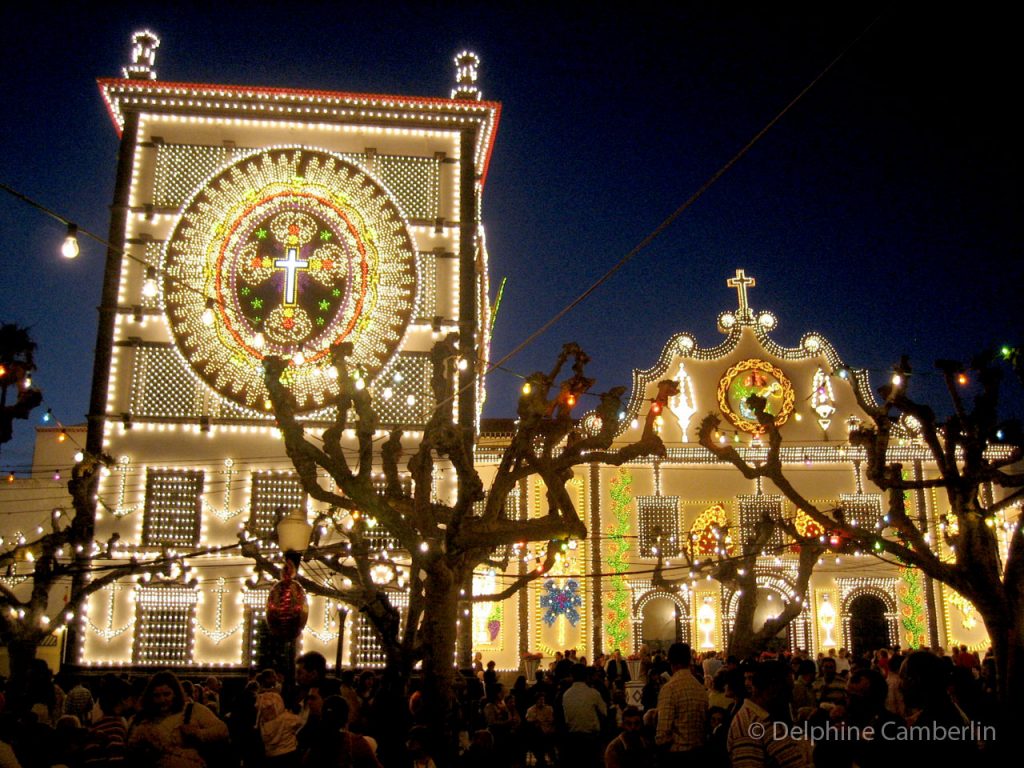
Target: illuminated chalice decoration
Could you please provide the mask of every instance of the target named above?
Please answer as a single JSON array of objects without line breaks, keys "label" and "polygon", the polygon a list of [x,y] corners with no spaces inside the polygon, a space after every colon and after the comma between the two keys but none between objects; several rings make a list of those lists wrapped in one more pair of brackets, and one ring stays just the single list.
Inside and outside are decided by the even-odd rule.
[{"label": "illuminated chalice decoration", "polygon": [[701,645],[701,649],[713,649],[715,645],[712,638],[716,619],[711,597],[705,597],[703,602],[698,611],[698,625],[703,637]]},{"label": "illuminated chalice decoration", "polygon": [[836,643],[832,635],[835,625],[836,615],[834,607],[831,602],[828,595],[824,595],[822,604],[819,606],[818,613],[819,624],[825,633],[825,637],[822,643],[822,647],[834,647]]}]

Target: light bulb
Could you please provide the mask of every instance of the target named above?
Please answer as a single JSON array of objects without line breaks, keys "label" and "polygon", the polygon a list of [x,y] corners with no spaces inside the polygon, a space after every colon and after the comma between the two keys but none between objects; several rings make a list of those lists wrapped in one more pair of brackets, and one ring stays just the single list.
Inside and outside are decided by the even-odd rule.
[{"label": "light bulb", "polygon": [[68,259],[74,259],[79,255],[80,251],[77,235],[78,230],[77,225],[69,223],[67,227],[67,234],[61,247],[61,252],[64,257]]},{"label": "light bulb", "polygon": [[142,288],[143,297],[152,298],[156,297],[158,290],[155,271],[152,267],[147,267],[146,272],[146,276]]},{"label": "light bulb", "polygon": [[265,345],[265,337],[261,332],[257,332],[253,337],[252,342],[252,346],[256,349],[263,349]]},{"label": "light bulb", "polygon": [[208,299],[204,310],[201,316],[202,323],[207,326],[213,326],[215,319],[214,308],[212,299]]}]

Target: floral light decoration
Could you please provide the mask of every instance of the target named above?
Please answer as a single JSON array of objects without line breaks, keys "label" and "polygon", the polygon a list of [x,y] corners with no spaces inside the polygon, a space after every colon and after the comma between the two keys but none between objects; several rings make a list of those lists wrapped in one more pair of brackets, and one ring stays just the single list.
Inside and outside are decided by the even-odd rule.
[{"label": "floral light decoration", "polygon": [[632,507],[633,499],[631,488],[633,477],[627,470],[621,469],[612,480],[609,487],[611,514],[613,524],[609,532],[609,549],[607,559],[609,569],[614,574],[611,578],[611,595],[608,601],[608,608],[605,627],[609,647],[624,647],[628,638],[630,630],[629,620],[630,616],[629,604],[630,592],[625,579],[622,575],[629,568],[627,559],[630,549],[628,537],[630,532],[630,511]]},{"label": "floral light decoration", "polygon": [[734,555],[735,547],[728,533],[728,515],[723,505],[715,503],[703,511],[691,527],[690,538],[695,549],[695,553],[702,558],[718,555]]},{"label": "floral light decoration", "polygon": [[564,616],[574,628],[581,618],[578,608],[582,603],[582,598],[579,592],[579,583],[574,579],[569,579],[563,588],[558,587],[553,579],[548,579],[544,585],[544,592],[540,598],[540,606],[545,610],[542,619],[549,626],[553,626],[560,616]]},{"label": "floral light decoration", "polygon": [[916,568],[902,568],[897,592],[900,604],[901,624],[904,633],[905,643],[908,648],[915,649],[921,647],[925,641],[925,632],[924,599],[921,573]]}]

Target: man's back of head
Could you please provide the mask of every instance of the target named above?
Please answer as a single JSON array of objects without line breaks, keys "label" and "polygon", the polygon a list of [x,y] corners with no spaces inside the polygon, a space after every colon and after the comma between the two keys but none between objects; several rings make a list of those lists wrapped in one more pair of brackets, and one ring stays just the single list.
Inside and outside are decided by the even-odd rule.
[{"label": "man's back of head", "polygon": [[689,669],[691,664],[691,649],[688,643],[676,642],[670,646],[668,654],[668,660],[673,669]]}]

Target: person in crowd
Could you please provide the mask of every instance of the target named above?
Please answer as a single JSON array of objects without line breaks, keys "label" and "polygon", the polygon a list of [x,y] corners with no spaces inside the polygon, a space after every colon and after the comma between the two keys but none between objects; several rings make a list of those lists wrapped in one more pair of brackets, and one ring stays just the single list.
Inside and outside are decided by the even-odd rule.
[{"label": "person in crowd", "polygon": [[[906,712],[906,720],[908,725],[936,731],[940,728],[949,729],[960,729],[971,726],[969,719],[954,703],[949,693],[951,670],[947,660],[925,651],[914,651],[907,656],[900,668],[901,686]],[[923,739],[915,742],[914,759],[922,765],[969,765],[978,759],[979,745],[968,739]]]},{"label": "person in crowd", "polygon": [[154,673],[142,696],[139,712],[129,734],[128,753],[131,765],[149,768],[204,768],[205,762],[199,752],[200,745],[229,738],[226,725],[202,704],[192,703],[187,714],[184,694],[178,678],[170,671]]},{"label": "person in crowd", "polygon": [[406,742],[406,748],[411,760],[411,768],[436,768],[436,764],[431,755],[429,747],[430,737],[428,730],[425,726],[415,726],[409,732]]},{"label": "person in crowd", "polygon": [[527,710],[525,720],[527,724],[526,733],[528,750],[534,755],[538,768],[545,768],[548,756],[553,750],[556,733],[555,716],[554,708],[547,701],[547,695],[545,691],[536,691],[534,704]]},{"label": "person in crowd", "polygon": [[[903,726],[903,720],[884,708],[887,691],[885,679],[879,671],[866,666],[859,666],[852,671],[846,690],[847,704],[818,710],[810,722],[823,734],[817,738],[813,755],[815,768],[851,768],[855,765],[864,766],[897,766],[899,753],[887,739],[896,734],[896,726]],[[863,734],[871,734],[870,739]]]},{"label": "person in crowd", "polygon": [[63,714],[77,717],[82,725],[87,726],[91,723],[92,712],[95,703],[92,693],[83,683],[82,679],[76,679],[74,684],[65,696],[63,704]]},{"label": "person in crowd", "polygon": [[845,689],[846,685],[844,681],[837,677],[837,667],[836,660],[830,656],[821,660],[820,667],[820,678],[815,682],[814,689],[818,704],[826,703],[834,705],[844,705],[846,700]]},{"label": "person in crowd", "polygon": [[604,757],[605,768],[650,768],[656,757],[654,746],[645,737],[643,731],[643,715],[638,708],[630,706],[624,710],[622,718],[622,731],[606,747]]},{"label": "person in crowd", "polygon": [[705,684],[709,689],[712,687],[715,677],[724,665],[724,661],[719,653],[712,651],[705,655],[701,663],[703,671]]},{"label": "person in crowd", "polygon": [[[256,725],[263,743],[265,760],[264,764],[269,768],[294,768],[298,765],[300,756],[298,750],[298,732],[310,716],[307,699],[302,703],[306,715],[305,719],[286,709],[284,701],[276,686],[277,676],[273,669],[266,669],[257,677],[260,687],[256,700]],[[314,686],[305,688],[307,698],[311,690],[319,690]]]},{"label": "person in crowd", "polygon": [[104,675],[100,682],[98,694],[99,717],[95,718],[89,730],[89,738],[84,751],[83,762],[87,768],[118,768],[124,765],[126,747],[128,739],[128,724],[125,716],[131,708],[131,687],[126,681],[112,674]]},{"label": "person in crowd", "polygon": [[700,752],[705,743],[708,695],[703,685],[696,680],[691,671],[691,647],[685,643],[675,643],[670,646],[668,658],[672,669],[671,679],[661,688],[658,698],[658,719],[655,743],[664,750],[663,762],[667,767],[688,765],[700,759]]},{"label": "person in crowd", "polygon": [[792,707],[795,721],[805,720],[813,715],[818,706],[818,701],[814,686],[816,669],[813,660],[802,660],[797,665],[797,673],[792,694]]},{"label": "person in crowd", "polygon": [[0,714],[0,768],[21,768],[21,764],[18,759],[13,747],[17,725],[16,717],[11,713],[4,712]]},{"label": "person in crowd", "polygon": [[514,704],[510,705],[506,700],[506,694],[504,686],[497,682],[488,690],[486,702],[483,708],[483,715],[487,730],[493,735],[496,754],[505,765],[511,757],[514,750],[513,738],[519,726],[519,716]]},{"label": "person in crowd", "polygon": [[347,701],[339,695],[332,695],[325,698],[320,706],[321,727],[317,732],[309,748],[303,756],[301,765],[316,768],[327,766],[342,768],[382,768],[371,745],[363,736],[352,733],[347,729],[349,711]]},{"label": "person in crowd", "polygon": [[631,681],[628,665],[622,657],[621,649],[615,649],[611,657],[606,661],[605,668],[606,676],[610,686],[617,681],[626,682]]},{"label": "person in crowd", "polygon": [[772,728],[773,720],[789,709],[792,684],[791,671],[784,662],[773,661],[756,664],[751,671],[751,693],[733,719],[727,737],[727,750],[732,768],[765,768],[770,765],[779,768],[810,768],[811,763],[806,744],[797,741],[787,729]]},{"label": "person in crowd", "polygon": [[572,685],[563,693],[562,702],[566,734],[564,755],[561,751],[563,765],[590,768],[597,762],[599,755],[599,738],[602,727],[602,720],[607,714],[607,707],[604,700],[599,693],[586,684],[587,668],[581,664],[575,664],[572,669]]},{"label": "person in crowd", "polygon": [[718,707],[724,710],[728,711],[734,700],[726,694],[726,683],[730,673],[723,667],[715,676],[712,682],[711,688],[708,693],[708,704],[709,708]]},{"label": "person in crowd", "polygon": [[487,729],[479,729],[474,734],[466,751],[462,756],[458,768],[493,768],[495,761],[494,737]]},{"label": "person in crowd", "polygon": [[215,714],[221,716],[220,696],[222,691],[223,685],[218,677],[211,675],[204,680],[203,687],[203,703]]}]

